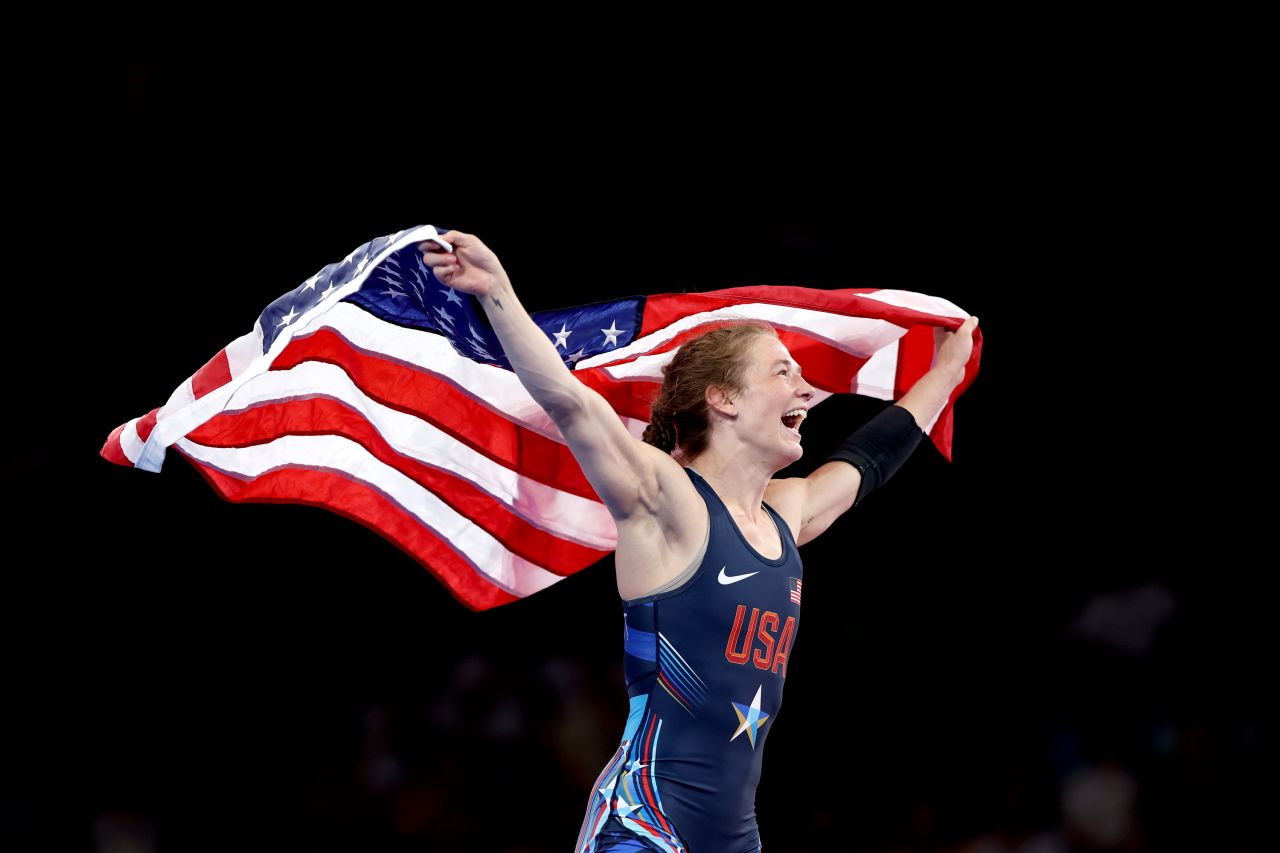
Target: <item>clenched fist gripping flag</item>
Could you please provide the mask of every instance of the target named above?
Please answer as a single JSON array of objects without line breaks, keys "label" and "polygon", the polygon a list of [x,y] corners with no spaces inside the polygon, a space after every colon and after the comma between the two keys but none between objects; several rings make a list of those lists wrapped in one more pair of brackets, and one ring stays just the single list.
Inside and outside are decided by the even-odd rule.
[{"label": "clenched fist gripping flag", "polygon": [[[251,332],[231,342],[175,390],[164,405],[113,430],[100,454],[112,462],[159,472],[168,447],[176,448],[229,501],[293,502],[325,507],[371,527],[421,562],[470,608],[487,609],[536,592],[602,558],[616,547],[616,528],[552,422],[521,385],[477,301],[440,284],[423,262],[417,244],[438,234],[433,226],[422,226],[368,242],[266,306]],[[894,401],[932,366],[934,326],[956,329],[968,314],[944,299],[904,291],[756,286],[705,292],[632,297],[532,315],[578,380],[604,395],[632,435],[641,437],[666,364],[685,340],[720,324],[748,317],[772,323],[815,389],[814,405],[834,393],[854,393]],[[927,432],[940,451],[950,460],[953,403],[976,375],[982,343],[977,330],[965,379]]]}]

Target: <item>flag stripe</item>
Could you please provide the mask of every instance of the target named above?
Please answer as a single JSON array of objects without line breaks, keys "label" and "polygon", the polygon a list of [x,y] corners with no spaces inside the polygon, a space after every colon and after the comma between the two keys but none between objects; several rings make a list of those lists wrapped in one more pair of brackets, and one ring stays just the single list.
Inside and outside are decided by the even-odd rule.
[{"label": "flag stripe", "polygon": [[[292,347],[309,346],[305,341],[318,335],[331,335],[340,339],[349,351],[403,366],[434,378],[442,384],[435,389],[440,392],[461,394],[450,405],[465,405],[462,397],[469,397],[503,418],[555,442],[564,444],[564,440],[554,422],[530,395],[514,372],[492,365],[478,363],[458,354],[445,337],[413,329],[390,326],[355,304],[339,304],[315,324],[316,333],[295,337],[276,363],[285,367],[302,359],[291,351]],[[634,416],[621,416],[631,434],[639,436],[649,421],[647,399],[643,410],[636,409]],[[396,376],[397,380],[410,385],[417,380],[407,373]],[[310,357],[321,358],[325,350],[308,350]],[[428,408],[432,410],[446,407],[434,402]],[[326,345],[337,347],[334,342],[325,337]],[[661,380],[660,371],[652,379]],[[468,421],[467,434],[473,425]],[[582,377],[582,370],[573,374]]]},{"label": "flag stripe", "polygon": [[309,470],[279,470],[247,482],[226,475],[189,457],[183,441],[173,445],[201,474],[220,496],[231,502],[295,503],[322,507],[365,525],[419,561],[441,581],[459,601],[471,609],[482,610],[516,601],[519,597],[479,571],[437,535],[408,516],[400,506],[366,485],[331,471]]},{"label": "flag stripe", "polygon": [[[183,438],[177,445],[202,468],[248,483],[241,493],[268,500],[287,498],[300,502],[338,506],[354,516],[363,517],[374,493],[381,496],[382,510],[393,504],[398,510],[394,536],[387,537],[412,553],[419,538],[410,521],[442,540],[442,549],[454,551],[470,565],[473,571],[505,591],[522,596],[546,587],[561,577],[507,550],[491,535],[454,510],[434,494],[420,488],[396,470],[380,462],[359,445],[336,436],[286,436],[260,446],[230,450],[202,446]],[[354,498],[335,486],[334,479],[351,482]],[[318,482],[307,474],[317,471],[329,473]],[[438,557],[441,551],[433,539],[430,552]],[[268,476],[289,468],[291,476]]]},{"label": "flag stripe", "polygon": [[229,382],[232,376],[226,351],[224,348],[191,377],[192,390],[194,398],[199,398]]},{"label": "flag stripe", "polygon": [[[226,450],[261,445],[287,435],[332,435],[356,442],[381,461],[447,500],[465,502],[473,511],[501,509],[514,517],[502,527],[519,522],[530,537],[538,536],[540,548],[550,548],[556,540],[564,541],[566,554],[580,554],[568,561],[581,568],[616,548],[616,526],[604,505],[546,486],[491,461],[445,434],[404,414],[368,404],[366,408],[342,398],[343,392],[356,393],[336,379],[328,381],[332,398],[317,396],[263,403],[240,412],[221,415],[190,434],[190,440],[207,447]],[[313,373],[334,372],[332,365],[305,364]],[[241,389],[257,389],[265,382],[256,382]],[[555,561],[542,564],[554,569]],[[458,491],[465,482],[466,492]],[[549,535],[552,541],[540,541]]]},{"label": "flag stripe", "polygon": [[[362,396],[386,407],[411,413],[508,468],[517,469],[532,479],[589,500],[599,499],[557,431],[553,439],[521,422],[510,421],[483,400],[458,388],[450,378],[358,351],[327,330],[302,338],[295,338],[275,364],[285,371],[310,358],[335,366],[334,381],[340,378],[356,383]],[[301,395],[318,393],[325,387],[323,381],[301,384],[293,394]],[[229,403],[237,406],[242,390]],[[500,368],[487,369],[507,375]]]}]

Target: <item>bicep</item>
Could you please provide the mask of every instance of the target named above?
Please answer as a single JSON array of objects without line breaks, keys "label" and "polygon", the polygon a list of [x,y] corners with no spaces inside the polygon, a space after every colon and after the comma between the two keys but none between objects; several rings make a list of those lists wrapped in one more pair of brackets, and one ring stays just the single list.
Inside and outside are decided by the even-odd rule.
[{"label": "bicep", "polygon": [[662,451],[635,438],[623,424],[619,416],[599,393],[582,384],[572,405],[552,417],[587,479],[615,520],[628,518],[642,510],[653,513],[657,510],[657,456],[665,456]]},{"label": "bicep", "polygon": [[861,483],[861,474],[857,468],[845,462],[834,460],[822,465],[807,477],[788,480],[784,491],[798,521],[799,534],[796,538],[797,545],[805,544],[827,530],[836,519],[854,505]]}]

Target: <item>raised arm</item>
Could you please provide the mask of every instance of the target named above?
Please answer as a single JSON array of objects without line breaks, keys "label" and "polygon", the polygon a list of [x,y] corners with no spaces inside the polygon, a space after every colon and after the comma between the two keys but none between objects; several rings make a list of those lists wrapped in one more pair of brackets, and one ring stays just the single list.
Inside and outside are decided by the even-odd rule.
[{"label": "raised arm", "polygon": [[442,283],[456,290],[474,294],[484,308],[505,353],[525,388],[556,424],[593,487],[616,521],[629,518],[639,510],[656,511],[657,495],[656,459],[663,452],[632,437],[603,396],[574,378],[549,339],[525,311],[496,255],[475,236],[453,230],[440,237],[454,247],[452,253],[430,240],[419,245],[426,263]]},{"label": "raised arm", "polygon": [[962,381],[972,349],[972,334],[979,318],[970,317],[954,332],[939,327],[935,332],[935,356],[933,368],[915,382],[905,395],[848,438],[825,463],[805,478],[791,478],[773,481],[768,489],[768,500],[792,521],[798,531],[797,544],[804,544],[822,533],[838,518],[890,478],[906,460],[922,438],[924,428],[937,418],[953,391]]}]

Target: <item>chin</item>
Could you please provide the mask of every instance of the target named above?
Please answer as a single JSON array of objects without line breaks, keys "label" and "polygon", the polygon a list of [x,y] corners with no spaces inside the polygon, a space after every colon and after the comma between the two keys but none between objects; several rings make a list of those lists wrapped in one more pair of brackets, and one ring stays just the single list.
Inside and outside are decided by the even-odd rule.
[{"label": "chin", "polygon": [[795,439],[787,438],[785,441],[786,445],[786,449],[783,466],[788,465],[802,458],[804,450],[801,442]]}]

